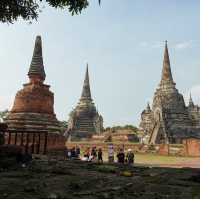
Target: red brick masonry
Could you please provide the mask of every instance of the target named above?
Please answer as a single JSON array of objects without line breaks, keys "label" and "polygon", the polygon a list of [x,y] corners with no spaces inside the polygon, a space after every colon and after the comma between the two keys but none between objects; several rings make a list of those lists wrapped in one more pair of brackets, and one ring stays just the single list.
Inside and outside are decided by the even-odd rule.
[{"label": "red brick masonry", "polygon": [[29,133],[24,132],[22,133],[19,132],[15,133],[11,133],[9,136],[9,133],[5,133],[5,144],[7,144],[21,146],[31,153],[36,154],[44,154],[54,150],[63,150],[65,147],[65,137],[59,134],[43,132],[33,133],[27,132]]}]

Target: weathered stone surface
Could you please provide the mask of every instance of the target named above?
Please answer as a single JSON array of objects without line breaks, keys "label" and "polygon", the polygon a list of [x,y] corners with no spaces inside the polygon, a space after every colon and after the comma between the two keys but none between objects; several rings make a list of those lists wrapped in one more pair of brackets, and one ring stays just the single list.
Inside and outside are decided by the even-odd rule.
[{"label": "weathered stone surface", "polygon": [[35,44],[35,47],[31,64],[28,74],[30,82],[24,85],[23,89],[17,92],[15,99],[14,104],[11,110],[6,119],[6,123],[8,124],[9,129],[14,130],[27,130],[31,131],[36,130],[47,130],[50,132],[60,131],[59,123],[54,112],[54,94],[49,90],[50,86],[43,83],[46,77],[43,64],[42,49],[41,37],[37,36]]},{"label": "weathered stone surface", "polygon": [[79,140],[90,137],[94,134],[101,133],[103,130],[103,119],[101,115],[97,111],[92,99],[91,95],[89,79],[88,66],[87,66],[85,78],[81,97],[79,102],[75,109],[70,113],[70,117],[68,123],[68,131],[72,140]]},{"label": "weathered stone surface", "polygon": [[147,109],[142,112],[141,117],[141,121],[140,126],[145,132],[149,138],[149,143],[155,144],[156,143],[181,143],[183,139],[191,137],[200,137],[200,108],[194,105],[191,98],[188,108],[186,106],[182,94],[179,93],[175,86],[176,84],[174,83],[171,71],[168,49],[166,42],[165,48],[163,66],[162,75],[160,83],[154,95],[152,107],[152,111],[149,106]]},{"label": "weathered stone surface", "polygon": [[[15,198],[36,199],[59,198],[64,199],[113,199],[145,199],[149,198],[154,199],[167,199],[200,198],[200,193],[199,189],[200,181],[199,169],[183,169],[161,168],[123,166],[118,164],[113,165],[109,164],[100,165],[91,163],[71,161],[48,161],[41,160],[39,161],[35,161],[27,168],[21,168],[11,169],[0,172],[0,198],[4,198],[11,199]],[[127,175],[129,172],[131,176]]]}]

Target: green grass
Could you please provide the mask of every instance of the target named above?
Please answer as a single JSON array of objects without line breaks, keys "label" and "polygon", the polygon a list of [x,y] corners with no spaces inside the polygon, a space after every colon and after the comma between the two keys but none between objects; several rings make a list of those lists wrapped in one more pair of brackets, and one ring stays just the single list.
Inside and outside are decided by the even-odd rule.
[{"label": "green grass", "polygon": [[[186,157],[170,156],[163,156],[155,154],[137,154],[139,153],[135,154],[135,162],[136,164],[153,165],[164,165],[171,164],[169,165],[176,164],[180,164],[186,161],[188,162],[193,158],[191,157]],[[107,161],[108,159],[107,154],[108,153],[104,152],[104,161]],[[116,153],[115,156],[115,161],[117,160],[116,157]]]},{"label": "green grass", "polygon": [[135,163],[142,164],[151,164],[155,165],[170,164],[176,164],[183,163],[185,161],[190,161],[191,159],[191,157],[185,157],[169,156],[163,156],[155,154],[136,154],[135,157]]}]

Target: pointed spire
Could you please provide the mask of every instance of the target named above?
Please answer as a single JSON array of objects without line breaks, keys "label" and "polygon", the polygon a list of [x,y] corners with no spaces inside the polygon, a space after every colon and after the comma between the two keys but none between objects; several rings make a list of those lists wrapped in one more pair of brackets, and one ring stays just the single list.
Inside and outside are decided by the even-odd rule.
[{"label": "pointed spire", "polygon": [[165,48],[164,55],[163,66],[162,73],[161,84],[162,82],[166,82],[166,81],[174,83],[173,80],[172,74],[171,72],[170,61],[169,57],[168,48],[167,41],[165,41]]},{"label": "pointed spire", "polygon": [[193,98],[192,100],[191,92],[190,94],[189,103],[189,107],[194,107]]},{"label": "pointed spire", "polygon": [[151,109],[149,103],[149,101],[147,104],[146,111],[151,111]]},{"label": "pointed spire", "polygon": [[91,93],[90,88],[89,77],[88,66],[88,62],[87,64],[86,71],[84,83],[82,92],[81,99],[84,99],[82,98],[87,99],[91,99]]},{"label": "pointed spire", "polygon": [[33,54],[32,59],[29,70],[28,74],[29,78],[31,76],[37,76],[43,80],[45,80],[46,75],[44,69],[43,61],[42,50],[42,43],[41,36],[37,36],[35,41],[35,45]]}]

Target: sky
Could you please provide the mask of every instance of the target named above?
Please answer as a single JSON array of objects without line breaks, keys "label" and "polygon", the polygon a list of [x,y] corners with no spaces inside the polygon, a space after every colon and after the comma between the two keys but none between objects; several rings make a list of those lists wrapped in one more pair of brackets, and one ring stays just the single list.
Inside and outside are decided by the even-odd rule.
[{"label": "sky", "polygon": [[129,124],[138,125],[140,120],[140,114],[145,107],[148,101],[152,101],[154,92],[158,85],[161,77],[162,64],[164,47],[164,41],[168,39],[168,44],[170,56],[172,73],[178,89],[184,96],[187,104],[189,94],[191,91],[195,104],[200,104],[200,28],[199,24],[200,18],[200,1],[196,0],[170,0],[166,1],[162,0],[102,0],[102,6],[98,6],[97,0],[91,0],[90,6],[78,16],[72,16],[66,11],[56,10],[47,6],[40,15],[37,22],[33,22],[31,25],[24,21],[20,20],[12,25],[4,24],[0,24],[0,67],[1,71],[0,80],[0,111],[12,107],[16,92],[22,88],[23,84],[28,82],[27,74],[31,61],[33,50],[35,37],[41,34],[43,42],[43,54],[45,70],[47,75],[45,83],[51,85],[51,91],[53,91],[55,96],[55,112],[59,120],[68,120],[68,116],[70,112],[76,105],[80,97],[86,68],[87,61],[89,65],[90,80],[92,96],[99,112],[101,113],[104,119],[104,126],[108,126]]}]

